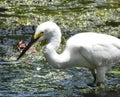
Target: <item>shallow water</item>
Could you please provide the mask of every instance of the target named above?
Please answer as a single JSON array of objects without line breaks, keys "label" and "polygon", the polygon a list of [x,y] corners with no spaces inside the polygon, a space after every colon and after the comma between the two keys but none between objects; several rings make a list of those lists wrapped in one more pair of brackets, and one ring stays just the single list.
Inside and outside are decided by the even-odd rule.
[{"label": "shallow water", "polygon": [[119,86],[120,78],[119,80],[120,75],[118,74],[112,74],[108,75],[109,81],[107,89],[104,91],[99,90],[99,88],[95,87],[94,88],[92,87],[87,86],[87,83],[92,81],[92,77],[90,73],[87,69],[82,68],[75,68],[63,70],[57,70],[50,67],[46,64],[40,64],[40,62],[34,62],[30,60],[22,60],[22,62],[1,62],[0,72],[1,77],[0,78],[1,83],[0,84],[0,96],[10,96],[14,97],[29,96],[35,97],[33,96],[41,96],[57,97],[55,96],[62,97],[86,97],[92,95],[91,97],[95,96],[93,97],[105,97],[109,95],[109,97],[113,97],[113,94],[115,97],[119,97],[119,93],[120,85]]},{"label": "shallow water", "polygon": [[91,82],[93,79],[88,69],[82,68],[74,68],[62,70],[58,70],[53,68],[48,65],[46,61],[42,52],[44,47],[41,46],[44,44],[37,43],[34,45],[37,49],[38,53],[29,54],[25,55],[25,56],[17,62],[16,59],[20,53],[18,50],[17,45],[19,40],[23,40],[27,44],[35,30],[36,26],[42,22],[49,20],[53,20],[60,26],[62,30],[63,38],[61,48],[57,51],[61,52],[63,49],[67,38],[77,33],[85,31],[92,31],[110,34],[120,38],[120,6],[119,8],[120,3],[119,0],[84,0],[86,1],[80,0],[73,1],[67,0],[45,0],[41,1],[37,0],[36,1],[32,0],[26,0],[28,1],[20,0],[1,0],[0,3],[0,96],[15,97],[20,97],[29,96],[33,97],[37,96],[42,97],[42,96],[53,97],[89,97],[104,97],[108,96],[109,97],[119,97],[120,93],[120,68],[119,64],[113,67],[113,71],[107,74],[108,79],[107,84],[108,85],[106,90],[101,90],[97,87],[91,87],[87,86],[87,83]]}]

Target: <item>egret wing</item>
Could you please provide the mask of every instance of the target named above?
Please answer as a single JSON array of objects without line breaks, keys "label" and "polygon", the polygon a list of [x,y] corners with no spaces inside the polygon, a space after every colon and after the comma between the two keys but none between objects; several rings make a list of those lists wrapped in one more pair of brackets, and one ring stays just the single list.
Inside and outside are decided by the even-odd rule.
[{"label": "egret wing", "polygon": [[99,65],[100,66],[104,64],[105,65],[107,65],[115,63],[119,61],[120,61],[120,45],[114,44],[104,44],[100,43],[102,44],[96,44],[89,46],[85,46],[81,47],[80,51],[81,53],[84,57],[85,58],[90,62],[92,63],[90,64]]}]

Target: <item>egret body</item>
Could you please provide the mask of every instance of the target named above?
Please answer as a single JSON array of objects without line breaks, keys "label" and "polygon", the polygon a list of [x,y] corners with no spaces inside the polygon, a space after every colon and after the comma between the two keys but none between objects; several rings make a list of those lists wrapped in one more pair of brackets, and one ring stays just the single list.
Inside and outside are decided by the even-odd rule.
[{"label": "egret body", "polygon": [[[60,45],[61,39],[61,31],[57,24],[53,23],[55,22],[48,21],[48,22],[43,23],[38,26],[35,33],[27,47],[25,48],[18,58],[18,59],[29,49],[32,44],[38,40],[40,41],[45,40],[47,40],[47,44],[45,50],[44,49],[44,54],[49,64],[56,68],[61,68],[80,67],[85,67],[90,69],[94,78],[94,83],[103,83],[105,80],[105,75],[108,70],[109,70],[111,66],[120,61],[120,40],[117,38],[116,37],[104,34],[100,34],[92,32],[82,33],[77,34],[68,39],[65,50],[62,52],[64,53],[58,54],[56,51]],[[96,73],[95,71],[96,69]]]}]

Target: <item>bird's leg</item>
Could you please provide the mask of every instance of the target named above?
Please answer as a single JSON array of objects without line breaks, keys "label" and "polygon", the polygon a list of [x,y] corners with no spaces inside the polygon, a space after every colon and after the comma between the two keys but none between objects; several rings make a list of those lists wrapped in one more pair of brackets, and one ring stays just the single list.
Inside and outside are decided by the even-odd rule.
[{"label": "bird's leg", "polygon": [[104,66],[102,67],[97,67],[96,72],[97,70],[96,74],[98,82],[97,81],[97,86],[101,86],[99,87],[103,88],[105,87],[104,80],[105,82],[105,76],[107,69],[108,68]]},{"label": "bird's leg", "polygon": [[93,83],[96,83],[96,76],[95,69],[90,69],[91,73],[92,73],[93,77],[94,78]]},{"label": "bird's leg", "polygon": [[94,78],[93,83],[89,83],[88,85],[93,87],[96,86],[96,76],[95,69],[90,69],[91,73],[93,77]]}]

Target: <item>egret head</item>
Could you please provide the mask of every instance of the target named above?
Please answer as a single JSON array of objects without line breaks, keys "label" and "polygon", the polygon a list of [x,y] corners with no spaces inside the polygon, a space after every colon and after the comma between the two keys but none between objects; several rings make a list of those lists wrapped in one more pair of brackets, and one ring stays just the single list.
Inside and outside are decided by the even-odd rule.
[{"label": "egret head", "polygon": [[56,38],[60,37],[61,39],[61,33],[60,29],[54,22],[48,21],[49,22],[45,22],[41,24],[37,27],[35,32],[31,40],[27,46],[22,52],[17,59],[17,60],[22,57],[25,53],[32,45],[33,44],[38,40],[41,41],[46,39],[48,41],[52,40],[52,38]]},{"label": "egret head", "polygon": [[46,39],[49,41],[52,37],[53,38],[60,36],[61,38],[61,33],[60,28],[53,22],[49,21],[44,23],[43,23],[38,26],[34,35],[34,39],[38,39],[38,37],[40,41]]}]

